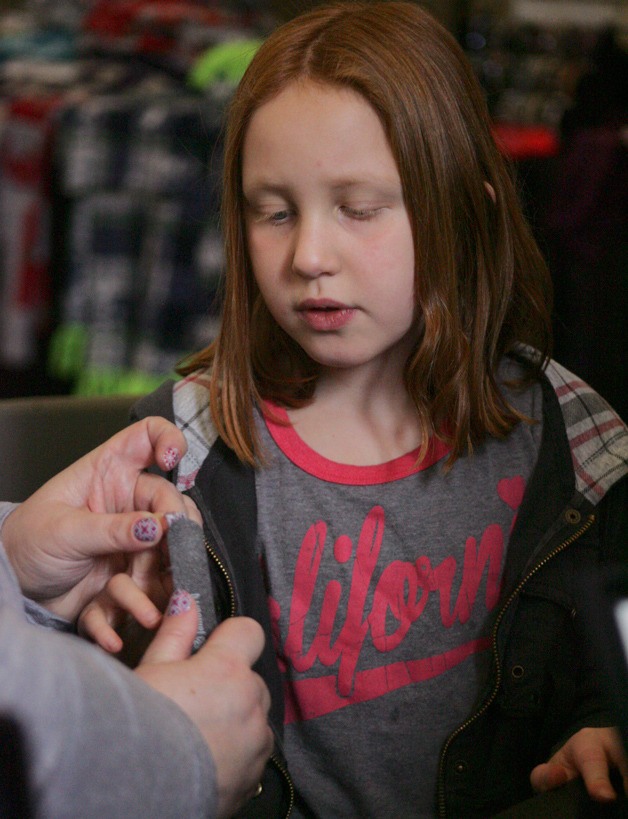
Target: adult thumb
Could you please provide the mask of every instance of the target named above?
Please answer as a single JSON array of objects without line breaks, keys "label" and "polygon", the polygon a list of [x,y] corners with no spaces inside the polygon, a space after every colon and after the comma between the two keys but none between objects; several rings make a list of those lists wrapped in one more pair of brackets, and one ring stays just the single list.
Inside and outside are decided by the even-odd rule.
[{"label": "adult thumb", "polygon": [[255,663],[262,653],[265,641],[264,632],[260,624],[252,618],[244,616],[230,617],[218,625],[211,634],[201,649],[207,652],[219,650],[238,657],[251,667]]},{"label": "adult thumb", "polygon": [[172,595],[160,627],[141,660],[139,665],[184,660],[191,655],[193,643],[196,637],[198,625],[198,610],[191,594],[183,590],[176,590]]}]

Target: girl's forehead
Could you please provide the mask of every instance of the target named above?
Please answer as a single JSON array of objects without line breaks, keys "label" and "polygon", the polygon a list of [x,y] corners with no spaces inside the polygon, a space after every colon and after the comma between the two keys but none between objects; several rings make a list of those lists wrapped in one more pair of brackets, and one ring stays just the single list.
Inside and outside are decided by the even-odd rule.
[{"label": "girl's forehead", "polygon": [[362,95],[350,88],[308,80],[299,80],[290,83],[271,98],[265,101],[253,111],[244,134],[244,144],[253,139],[265,138],[279,141],[301,137],[314,146],[317,139],[335,131],[338,137],[349,136],[355,128],[367,129],[379,138],[384,134],[378,115],[370,104]]},{"label": "girl's forehead", "polygon": [[362,96],[353,90],[331,85],[299,82],[291,84],[259,108],[251,118],[244,140],[242,163],[245,179],[280,174],[284,176],[309,172],[322,178],[333,179],[340,173],[343,178],[360,177],[371,174],[381,178],[383,174],[398,182],[396,165],[383,127],[376,112]]},{"label": "girl's forehead", "polygon": [[290,81],[278,91],[269,97],[263,100],[252,110],[247,129],[261,112],[276,109],[289,110],[294,109],[299,111],[309,108],[318,108],[321,114],[332,104],[352,105],[366,108],[375,113],[369,102],[362,94],[350,87],[304,77],[300,77]]}]

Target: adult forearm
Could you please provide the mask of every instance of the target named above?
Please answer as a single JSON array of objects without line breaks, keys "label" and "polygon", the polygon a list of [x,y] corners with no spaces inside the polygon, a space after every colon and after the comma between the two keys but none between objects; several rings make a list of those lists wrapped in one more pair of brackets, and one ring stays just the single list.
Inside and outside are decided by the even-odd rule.
[{"label": "adult forearm", "polygon": [[72,636],[54,633],[26,624],[18,612],[5,605],[0,610],[0,711],[16,721],[23,734],[29,766],[28,774],[37,814],[48,819],[86,816],[138,818],[149,816],[158,819],[213,816],[215,804],[215,771],[208,748],[194,725],[175,704],[146,686],[122,665]]}]

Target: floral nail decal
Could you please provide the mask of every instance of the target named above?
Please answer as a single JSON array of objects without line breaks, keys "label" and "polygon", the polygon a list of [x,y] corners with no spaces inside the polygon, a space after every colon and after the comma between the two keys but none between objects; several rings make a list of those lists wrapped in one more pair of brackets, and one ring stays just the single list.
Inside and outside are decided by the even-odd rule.
[{"label": "floral nail decal", "polygon": [[168,610],[168,615],[173,616],[181,614],[190,610],[191,606],[191,597],[189,593],[183,590],[176,590],[171,597]]},{"label": "floral nail decal", "polygon": [[133,528],[133,534],[136,539],[141,542],[152,542],[156,539],[158,532],[158,526],[156,520],[153,518],[143,518],[136,522]]},{"label": "floral nail decal", "polygon": [[163,456],[163,461],[166,468],[169,471],[175,468],[179,461],[179,450],[173,447],[169,447],[165,452]]}]

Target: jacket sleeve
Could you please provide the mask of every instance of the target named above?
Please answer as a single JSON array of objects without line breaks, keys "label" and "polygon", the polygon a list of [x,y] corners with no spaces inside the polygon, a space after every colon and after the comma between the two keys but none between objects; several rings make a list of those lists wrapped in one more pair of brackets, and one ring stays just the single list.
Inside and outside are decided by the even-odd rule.
[{"label": "jacket sleeve", "polygon": [[[70,819],[81,816],[170,819],[214,816],[216,795],[214,764],[205,742],[193,723],[173,702],[147,686],[119,662],[77,637],[48,630],[27,622],[18,587],[0,543],[0,746],[19,742],[28,761],[25,775],[33,816],[51,819]],[[7,789],[15,779],[15,770],[0,772],[0,811],[12,798]]]},{"label": "jacket sleeve", "polygon": [[626,565],[628,561],[628,476],[613,486],[601,503],[599,510],[603,556],[604,562],[608,564],[619,564]]},{"label": "jacket sleeve", "polygon": [[[587,661],[578,678],[579,704],[569,731],[555,746],[553,750],[558,750],[569,737],[584,727],[617,725],[617,717],[612,707],[612,699],[604,673],[599,666],[600,658],[604,653],[603,646],[593,645],[592,631],[585,623],[581,622],[578,631],[583,644],[583,654]],[[602,574],[615,568],[628,566],[628,478],[624,478],[607,493],[595,512],[599,520],[599,561],[597,570]],[[585,583],[589,584],[593,578],[581,577],[578,586],[580,591]],[[587,616],[586,611],[580,610],[580,620]]]}]

